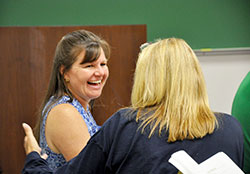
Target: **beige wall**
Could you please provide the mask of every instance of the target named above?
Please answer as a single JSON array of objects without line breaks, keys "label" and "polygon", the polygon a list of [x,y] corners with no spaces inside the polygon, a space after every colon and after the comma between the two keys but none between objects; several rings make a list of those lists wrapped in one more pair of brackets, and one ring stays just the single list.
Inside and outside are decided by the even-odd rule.
[{"label": "beige wall", "polygon": [[231,113],[231,108],[234,96],[241,82],[246,75],[250,70],[250,49],[247,51],[227,51],[223,53],[217,52],[212,53],[205,55],[198,55],[203,71],[205,78],[207,86],[208,93],[211,107],[214,111],[219,112]]}]

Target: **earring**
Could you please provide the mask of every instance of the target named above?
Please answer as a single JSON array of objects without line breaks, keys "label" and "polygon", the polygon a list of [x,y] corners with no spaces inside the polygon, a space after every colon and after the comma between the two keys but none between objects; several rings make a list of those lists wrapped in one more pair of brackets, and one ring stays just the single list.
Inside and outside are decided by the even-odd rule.
[{"label": "earring", "polygon": [[65,82],[68,83],[71,81],[69,79],[65,79]]}]

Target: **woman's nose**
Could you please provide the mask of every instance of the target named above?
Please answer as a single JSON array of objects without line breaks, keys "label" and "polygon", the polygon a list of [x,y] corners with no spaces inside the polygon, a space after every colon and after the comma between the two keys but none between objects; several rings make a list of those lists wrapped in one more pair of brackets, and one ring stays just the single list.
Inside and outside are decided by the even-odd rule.
[{"label": "woman's nose", "polygon": [[104,70],[102,66],[98,66],[95,71],[94,73],[96,76],[100,76],[104,75]]}]

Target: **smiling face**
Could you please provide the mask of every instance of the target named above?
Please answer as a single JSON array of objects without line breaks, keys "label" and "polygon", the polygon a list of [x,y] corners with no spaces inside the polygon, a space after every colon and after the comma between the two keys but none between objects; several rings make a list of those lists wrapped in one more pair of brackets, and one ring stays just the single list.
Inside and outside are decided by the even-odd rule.
[{"label": "smiling face", "polygon": [[104,52],[101,48],[101,53],[97,60],[93,62],[81,63],[85,55],[85,51],[84,50],[77,56],[77,60],[73,63],[72,67],[64,74],[64,79],[69,82],[67,82],[67,86],[70,91],[75,98],[81,103],[85,109],[90,101],[91,100],[97,98],[101,95],[102,91],[102,90],[109,75],[109,72],[107,64],[107,60],[105,56]]}]

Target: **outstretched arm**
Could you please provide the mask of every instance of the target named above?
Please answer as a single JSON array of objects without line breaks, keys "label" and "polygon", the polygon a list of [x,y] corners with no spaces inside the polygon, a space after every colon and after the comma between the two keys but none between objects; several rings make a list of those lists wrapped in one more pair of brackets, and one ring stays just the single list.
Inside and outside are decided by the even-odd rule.
[{"label": "outstretched arm", "polygon": [[[23,126],[26,136],[25,135],[24,146],[27,155],[26,158],[24,167],[22,171],[22,174],[72,174],[70,173],[78,174],[83,173],[87,174],[94,173],[104,173],[104,172],[106,157],[104,152],[100,145],[96,144],[95,140],[90,141],[86,148],[81,151],[80,154],[62,166],[54,171],[49,168],[46,160],[46,156],[40,154],[41,150],[33,134],[32,130],[29,125],[28,125],[24,123]],[[98,139],[102,139],[104,138],[100,138]],[[101,137],[103,137],[102,134]]]}]

